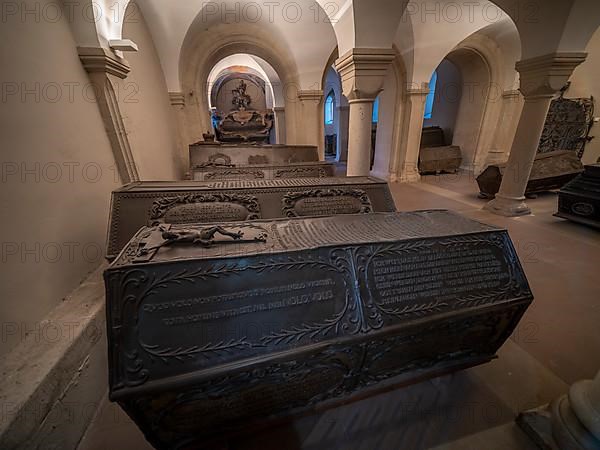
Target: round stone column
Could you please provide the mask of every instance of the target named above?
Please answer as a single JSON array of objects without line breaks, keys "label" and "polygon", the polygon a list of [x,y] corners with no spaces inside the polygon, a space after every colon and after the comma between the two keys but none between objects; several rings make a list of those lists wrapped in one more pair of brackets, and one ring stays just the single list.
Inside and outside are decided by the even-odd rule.
[{"label": "round stone column", "polygon": [[562,396],[549,404],[539,408],[521,413],[517,419],[517,423],[534,442],[541,448],[555,450],[595,450],[600,449],[600,372],[598,372],[593,380],[578,381],[571,386],[567,395]]},{"label": "round stone column", "polygon": [[335,64],[341,79],[343,92],[349,103],[348,161],[347,166],[347,176],[367,176],[370,172],[371,140],[372,115],[374,99],[382,89],[385,75],[390,64],[395,56],[394,50],[389,49],[354,48],[339,58]]},{"label": "round stone column", "polygon": [[347,176],[369,176],[370,166],[372,116],[374,99],[355,99],[349,101],[349,130],[348,143]]}]

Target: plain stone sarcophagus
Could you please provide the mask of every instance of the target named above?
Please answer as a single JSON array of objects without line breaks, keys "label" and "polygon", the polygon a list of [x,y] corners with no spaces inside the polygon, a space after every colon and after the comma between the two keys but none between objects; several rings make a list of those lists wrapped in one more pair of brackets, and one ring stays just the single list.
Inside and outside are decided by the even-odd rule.
[{"label": "plain stone sarcophagus", "polygon": [[421,138],[418,166],[419,172],[423,174],[432,173],[451,172],[455,172],[459,169],[462,162],[462,156],[460,146],[452,145],[445,145],[445,141],[443,129],[437,126],[423,128]]},{"label": "plain stone sarcophagus", "polygon": [[199,448],[202,442],[215,436],[223,438],[237,431],[360,398],[376,392],[489,361],[511,333],[533,298],[507,232],[443,210],[403,213],[382,213],[191,226],[163,224],[140,230],[104,274],[106,284],[110,399],[119,402],[156,448]]},{"label": "plain stone sarcophagus", "polygon": [[176,181],[136,182],[125,185],[112,193],[107,242],[106,258],[113,259],[140,228],[155,222],[190,223],[282,218],[286,217],[385,212],[397,211],[386,181],[371,177],[314,178],[305,178],[262,181],[236,181],[206,182]]},{"label": "plain stone sarcophagus", "polygon": [[278,145],[226,144],[214,142],[200,142],[189,146],[190,168],[213,167],[231,167],[255,165],[285,165],[290,163],[313,162],[320,161],[317,146],[301,145]]},{"label": "plain stone sarcophagus", "polygon": [[425,173],[456,172],[460,167],[462,160],[461,150],[459,146],[441,146],[439,147],[424,147],[420,149],[419,156],[419,173]]},{"label": "plain stone sarcophagus", "polygon": [[[526,189],[526,194],[531,194],[560,188],[583,171],[583,166],[576,153],[572,151],[553,151],[545,153],[539,153],[536,157],[533,164],[530,176]],[[481,197],[493,198],[499,190],[503,175],[506,169],[506,164],[488,166],[476,179],[480,190]]]},{"label": "plain stone sarcophagus", "polygon": [[564,218],[598,228],[600,228],[600,164],[586,165],[583,173],[579,175],[560,189],[558,196],[558,210],[555,216]]},{"label": "plain stone sarcophagus", "polygon": [[265,165],[259,164],[248,166],[224,167],[213,166],[199,167],[194,167],[191,169],[193,181],[238,180],[264,180],[294,178],[313,178],[332,177],[335,173],[335,164],[328,162],[318,162],[290,163],[283,165]]}]

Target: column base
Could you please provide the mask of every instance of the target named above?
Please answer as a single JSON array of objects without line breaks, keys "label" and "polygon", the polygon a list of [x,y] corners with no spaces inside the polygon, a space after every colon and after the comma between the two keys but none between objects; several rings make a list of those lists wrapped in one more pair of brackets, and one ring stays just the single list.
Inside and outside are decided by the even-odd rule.
[{"label": "column base", "polygon": [[532,212],[525,202],[525,197],[518,198],[506,197],[500,194],[496,194],[495,198],[489,202],[484,207],[484,209],[498,215],[509,217],[528,215]]},{"label": "column base", "polygon": [[399,177],[398,181],[402,183],[411,182],[416,182],[420,181],[421,177],[421,176],[419,172],[416,168],[414,169],[407,169],[402,172]]},{"label": "column base", "polygon": [[542,407],[520,413],[516,420],[517,424],[540,449],[547,450],[594,450],[600,448],[600,443],[581,423],[571,408],[568,395],[565,395]]}]

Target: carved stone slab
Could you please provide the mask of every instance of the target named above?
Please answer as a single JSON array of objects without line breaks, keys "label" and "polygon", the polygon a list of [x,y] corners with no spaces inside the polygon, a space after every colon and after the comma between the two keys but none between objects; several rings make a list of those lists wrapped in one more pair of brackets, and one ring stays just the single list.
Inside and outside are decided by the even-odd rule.
[{"label": "carved stone slab", "polygon": [[262,145],[240,144],[228,144],[212,142],[201,142],[189,146],[191,168],[208,166],[213,165],[223,165],[244,166],[257,164],[260,165],[286,165],[290,163],[311,162],[315,162],[319,161],[318,150],[316,146],[300,145]]},{"label": "carved stone slab", "polygon": [[565,185],[558,193],[558,210],[555,216],[564,218],[598,228],[600,228],[600,164],[586,165],[584,172]]},{"label": "carved stone slab", "polygon": [[390,212],[396,210],[388,185],[382,180],[370,177],[352,177],[332,178],[292,178],[288,179],[202,182],[140,182],[128,184],[112,193],[111,210],[109,221],[106,256],[110,259],[114,258],[139,228],[156,222],[177,223],[212,222],[278,218],[313,215],[353,214],[371,212]]},{"label": "carved stone slab", "polygon": [[334,163],[324,162],[311,162],[307,163],[291,163],[284,165],[262,165],[258,164],[232,167],[224,165],[219,166],[215,165],[197,166],[191,169],[192,178],[197,181],[234,180],[250,180],[271,179],[294,178],[318,178],[334,176],[335,168]]},{"label": "carved stone slab", "polygon": [[[526,189],[526,194],[530,194],[560,188],[576,176],[583,171],[583,166],[574,151],[555,151],[546,153],[538,153],[535,158],[529,180]],[[477,178],[477,182],[482,196],[492,198],[499,190],[502,178],[507,165],[489,165]]]},{"label": "carved stone slab", "polygon": [[121,403],[155,447],[200,446],[200,442],[218,433],[221,437],[240,428],[371,394],[379,389],[488,361],[511,333],[533,297],[507,232],[446,211],[422,211],[409,213],[383,213],[269,221],[234,222],[217,225],[161,225],[140,230],[105,273],[107,294],[110,382],[110,398]]}]

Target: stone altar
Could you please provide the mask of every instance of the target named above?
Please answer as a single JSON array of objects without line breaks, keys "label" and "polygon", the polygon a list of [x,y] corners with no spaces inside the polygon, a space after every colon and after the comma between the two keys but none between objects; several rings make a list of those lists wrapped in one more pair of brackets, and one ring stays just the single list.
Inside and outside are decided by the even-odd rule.
[{"label": "stone altar", "polygon": [[285,165],[290,163],[319,162],[319,156],[317,147],[308,145],[278,145],[225,144],[216,142],[205,141],[189,145],[190,168],[196,168],[229,167],[255,165]]},{"label": "stone altar", "polygon": [[[583,166],[576,153],[572,151],[555,151],[544,153],[538,153],[535,158],[525,193],[527,195],[560,188],[583,171]],[[506,168],[506,164],[500,164],[498,165],[490,165],[476,178],[480,191],[480,197],[485,198],[493,198],[499,190],[503,175]]]},{"label": "stone altar", "polygon": [[330,407],[387,389],[489,361],[511,333],[533,298],[508,232],[446,211],[424,211],[197,225],[161,225],[141,229],[104,274],[106,284],[110,399],[119,403],[156,448],[198,448],[211,437],[225,438],[241,429],[266,424],[320,408]]},{"label": "stone altar", "polygon": [[586,165],[583,173],[579,175],[560,189],[558,195],[558,211],[553,215],[588,225],[593,227],[600,228],[600,164],[594,164],[592,165]]},{"label": "stone altar", "polygon": [[391,212],[396,210],[388,185],[385,181],[371,177],[307,178],[273,180],[205,182],[178,181],[133,182],[112,192],[106,255],[109,260],[114,258],[139,228],[157,221],[176,223],[205,222],[262,219],[315,215],[353,214],[368,212]]}]

